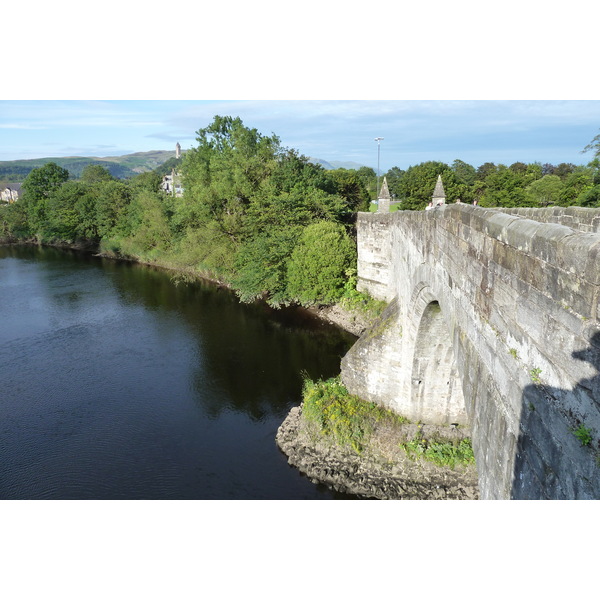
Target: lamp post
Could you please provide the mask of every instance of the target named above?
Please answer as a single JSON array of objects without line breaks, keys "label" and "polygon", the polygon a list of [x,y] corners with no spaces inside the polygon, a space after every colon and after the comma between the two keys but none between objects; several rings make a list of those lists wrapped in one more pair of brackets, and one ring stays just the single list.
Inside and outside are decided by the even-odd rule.
[{"label": "lamp post", "polygon": [[380,162],[380,141],[384,139],[383,137],[375,137],[377,138],[373,138],[377,141],[378,149],[378,156],[377,179],[376,198],[378,198],[379,188],[379,184],[380,170],[379,166]]}]

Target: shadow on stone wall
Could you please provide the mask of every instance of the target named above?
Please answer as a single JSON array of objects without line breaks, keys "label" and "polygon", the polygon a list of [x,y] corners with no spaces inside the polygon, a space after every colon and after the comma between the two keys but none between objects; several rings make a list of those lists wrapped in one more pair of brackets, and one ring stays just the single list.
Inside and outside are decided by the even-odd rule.
[{"label": "shadow on stone wall", "polygon": [[[520,499],[600,499],[600,468],[598,432],[590,424],[593,418],[598,419],[598,406],[600,402],[600,330],[591,336],[589,348],[572,352],[573,358],[588,362],[599,372],[595,377],[581,380],[572,390],[545,387],[542,383],[527,386],[523,392],[520,429],[516,450],[511,498]],[[589,430],[592,438],[589,444],[584,445],[574,432],[580,425]]]}]

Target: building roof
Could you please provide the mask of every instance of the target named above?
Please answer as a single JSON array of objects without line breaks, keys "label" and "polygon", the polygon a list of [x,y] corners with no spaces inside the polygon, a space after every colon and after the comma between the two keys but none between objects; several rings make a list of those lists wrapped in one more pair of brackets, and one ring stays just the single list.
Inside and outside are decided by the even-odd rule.
[{"label": "building roof", "polygon": [[22,184],[20,183],[7,183],[4,185],[0,186],[0,190],[9,189],[19,192],[21,191]]}]

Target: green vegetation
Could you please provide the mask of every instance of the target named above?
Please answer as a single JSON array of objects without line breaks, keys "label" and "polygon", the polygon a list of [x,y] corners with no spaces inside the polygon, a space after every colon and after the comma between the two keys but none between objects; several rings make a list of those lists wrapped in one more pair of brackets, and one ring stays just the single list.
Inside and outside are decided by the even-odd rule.
[{"label": "green vegetation", "polygon": [[[383,424],[398,426],[409,422],[405,418],[374,403],[364,401],[349,393],[338,377],[324,381],[320,380],[316,382],[306,378],[304,382],[303,397],[303,415],[306,420],[317,425],[319,433],[330,438],[338,445],[351,448],[358,454],[362,453],[369,441],[376,425]],[[420,436],[415,439],[398,445],[414,460],[424,459],[441,466],[453,468],[459,465],[471,464],[475,461],[470,439],[463,439],[457,442],[427,441]]]},{"label": "green vegetation", "polygon": [[591,444],[592,440],[591,430],[583,425],[582,423],[578,428],[571,430],[575,436],[580,442],[582,446],[586,446]]},{"label": "green vegetation", "polygon": [[339,303],[348,310],[362,313],[368,316],[369,318],[374,319],[380,316],[387,305],[386,301],[376,300],[367,294],[360,292],[356,289],[357,283],[357,273],[356,268],[351,268],[345,271],[346,280],[344,285],[343,292]]},{"label": "green vegetation", "polygon": [[[239,118],[216,116],[211,124],[197,132],[197,146],[185,152],[181,159],[153,157],[163,163],[154,171],[139,174],[127,180],[116,179],[106,165],[88,163],[74,180],[68,169],[53,161],[32,169],[22,183],[23,196],[15,205],[0,208],[0,238],[6,240],[24,239],[41,243],[95,243],[107,255],[154,263],[225,282],[231,286],[246,303],[260,298],[275,306],[290,304],[310,305],[335,303],[349,293],[347,273],[356,271],[355,213],[368,208],[372,170],[322,169],[293,150],[282,148],[276,135],[266,136],[245,126]],[[177,168],[185,191],[182,197],[169,196],[161,188],[162,174]],[[147,153],[128,156],[130,166],[148,158]],[[353,303],[369,305],[369,298],[352,297]]]},{"label": "green vegetation", "polygon": [[[239,118],[215,116],[213,122],[196,132],[197,146],[186,151],[179,160],[170,152],[141,153],[99,160],[72,158],[21,162],[28,171],[22,182],[23,195],[17,203],[0,206],[0,240],[96,245],[106,254],[157,264],[228,283],[244,302],[262,298],[274,306],[289,304],[314,305],[341,302],[348,308],[376,315],[385,306],[356,291],[356,213],[373,208],[370,201],[376,197],[374,169],[325,169],[293,150],[282,147],[277,135],[265,136],[245,126]],[[487,163],[477,168],[457,159],[450,166],[434,160],[402,170],[394,166],[387,174],[390,190],[403,209],[421,209],[429,202],[438,174],[442,175],[448,200],[479,201],[482,206],[600,205],[600,156],[585,167],[515,163],[509,167]],[[162,175],[175,167],[181,175],[184,197],[168,196],[160,187]],[[589,149],[597,151],[596,138]],[[129,170],[125,174],[115,166]]]},{"label": "green vegetation", "polygon": [[531,379],[534,384],[539,385],[541,384],[541,380],[540,376],[542,371],[540,368],[532,368],[529,372]]},{"label": "green vegetation", "polygon": [[413,440],[399,445],[407,452],[410,458],[414,460],[422,459],[430,461],[439,466],[444,466],[452,468],[458,465],[474,464],[475,460],[470,439],[463,439],[456,443],[429,441],[419,437]]},{"label": "green vegetation", "polygon": [[305,378],[303,393],[303,415],[307,420],[316,424],[321,434],[332,438],[338,445],[351,447],[357,453],[361,453],[371,434],[375,424],[383,420],[387,420],[396,424],[407,422],[404,418],[373,403],[364,401],[350,394],[338,378],[332,378],[325,381],[320,380],[316,382]]},{"label": "green vegetation", "polygon": [[12,182],[22,182],[33,169],[39,168],[49,163],[53,163],[68,170],[71,178],[79,178],[87,166],[95,166],[105,168],[114,178],[131,178],[143,172],[159,168],[166,161],[173,156],[175,152],[163,151],[151,151],[149,152],[141,152],[122,156],[98,158],[88,157],[62,157],[7,161],[0,161],[0,179]]},{"label": "green vegetation", "polygon": [[515,162],[509,166],[488,162],[476,168],[458,159],[450,165],[435,161],[428,161],[410,167],[405,171],[393,166],[386,174],[389,189],[394,199],[401,200],[400,208],[404,210],[423,210],[430,200],[438,175],[442,176],[447,203],[459,201],[471,204],[475,199],[482,207],[527,207],[568,206],[600,207],[600,134],[584,149],[584,153],[593,150],[596,156],[586,165],[577,166],[571,163],[549,164]]}]

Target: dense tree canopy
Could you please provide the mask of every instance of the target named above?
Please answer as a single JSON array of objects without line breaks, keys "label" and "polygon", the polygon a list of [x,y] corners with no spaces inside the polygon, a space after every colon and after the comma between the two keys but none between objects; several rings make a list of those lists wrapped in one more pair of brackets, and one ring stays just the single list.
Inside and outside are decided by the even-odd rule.
[{"label": "dense tree canopy", "polygon": [[[45,242],[87,242],[97,244],[102,252],[174,267],[222,280],[232,286],[244,302],[262,298],[274,305],[290,303],[311,304],[333,302],[346,293],[356,267],[355,221],[357,212],[371,209],[376,193],[376,172],[371,168],[326,170],[292,149],[283,148],[277,135],[266,136],[244,125],[239,118],[216,116],[211,123],[197,132],[197,146],[187,151],[181,159],[172,159],[167,167],[179,169],[185,191],[182,198],[165,194],[160,187],[165,169],[141,174],[128,180],[117,180],[104,165],[88,164],[77,179],[69,179],[69,172],[52,162],[31,171],[23,183],[23,197],[17,202],[0,206],[0,240],[24,239]],[[535,207],[576,205],[600,208],[600,134],[585,148],[596,155],[588,165],[513,162],[510,166],[487,162],[476,167],[456,158],[451,165],[438,161],[427,161],[402,170],[395,166],[385,174],[392,197],[403,210],[422,210],[430,202],[437,179],[441,175],[448,203],[479,201],[482,206],[495,207],[531,206]]]}]

